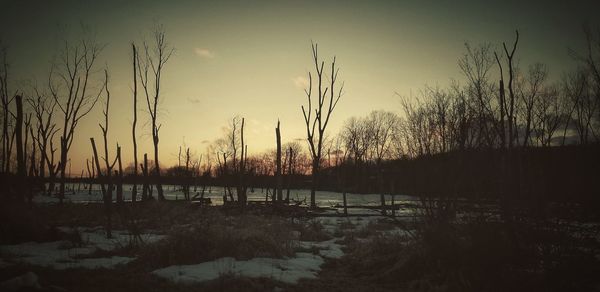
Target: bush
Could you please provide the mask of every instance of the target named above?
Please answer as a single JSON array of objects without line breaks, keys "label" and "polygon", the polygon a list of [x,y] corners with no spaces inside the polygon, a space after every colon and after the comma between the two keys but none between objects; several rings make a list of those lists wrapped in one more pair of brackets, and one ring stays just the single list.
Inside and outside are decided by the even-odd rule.
[{"label": "bush", "polygon": [[233,257],[237,259],[249,259],[255,257],[281,257],[291,255],[293,251],[290,230],[283,220],[276,218],[267,219],[249,215],[232,217],[216,216],[212,215],[201,222],[173,227],[166,239],[155,244],[143,247],[138,261],[153,267],[162,267],[171,265],[194,264],[223,257]]}]

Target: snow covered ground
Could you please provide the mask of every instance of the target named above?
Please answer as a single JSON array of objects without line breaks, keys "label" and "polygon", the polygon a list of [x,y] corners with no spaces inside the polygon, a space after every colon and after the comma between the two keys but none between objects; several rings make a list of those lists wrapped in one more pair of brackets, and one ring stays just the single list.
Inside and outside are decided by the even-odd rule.
[{"label": "snow covered ground", "polygon": [[[135,258],[114,256],[112,257],[89,257],[98,250],[110,251],[127,245],[130,239],[130,235],[124,231],[113,231],[113,238],[107,240],[103,228],[94,228],[92,229],[83,229],[79,230],[81,242],[72,242],[67,240],[41,243],[35,242],[30,242],[13,245],[0,245],[0,254],[2,258],[0,262],[0,266],[8,266],[17,263],[24,263],[38,266],[49,267],[54,269],[85,268],[91,269],[102,268],[111,268],[121,264],[126,264]],[[145,243],[151,243],[163,239],[165,235],[149,234],[142,234],[141,237]],[[61,231],[74,232],[70,228],[62,227]]]},{"label": "snow covered ground", "polygon": [[[248,277],[265,277],[287,283],[294,284],[301,279],[313,279],[317,277],[326,258],[338,259],[344,256],[343,250],[344,245],[339,243],[343,241],[344,237],[335,237],[324,241],[295,241],[295,245],[298,249],[315,251],[314,253],[298,252],[292,257],[279,259],[271,258],[255,258],[248,260],[239,260],[229,257],[221,258],[211,261],[190,265],[176,265],[158,269],[151,273],[177,283],[188,284],[213,280],[225,275],[230,275]],[[322,225],[325,231],[331,235],[338,231],[342,224],[352,225],[354,230],[359,230],[366,227],[371,222],[375,222],[384,217],[326,217],[316,218]],[[403,234],[402,230],[394,228],[384,231],[394,234]]]},{"label": "snow covered ground", "polygon": [[255,258],[245,261],[240,261],[230,257],[222,258],[216,260],[193,265],[183,265],[171,266],[153,271],[152,273],[156,275],[170,280],[176,283],[188,284],[216,279],[224,275],[232,275],[250,277],[265,277],[293,284],[302,278],[316,278],[321,266],[324,262],[322,257],[308,253],[296,253],[294,257],[280,259],[266,258]]}]

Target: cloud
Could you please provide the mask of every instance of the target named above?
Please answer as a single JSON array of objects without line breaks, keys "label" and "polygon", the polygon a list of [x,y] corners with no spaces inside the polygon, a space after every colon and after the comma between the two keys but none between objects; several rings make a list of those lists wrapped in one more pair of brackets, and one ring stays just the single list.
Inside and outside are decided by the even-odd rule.
[{"label": "cloud", "polygon": [[201,103],[201,100],[198,98],[187,98],[187,100],[188,102],[193,104],[197,104]]},{"label": "cloud", "polygon": [[197,48],[199,47],[195,48],[194,49],[195,54],[203,58],[212,59],[215,57],[215,53],[205,48]]},{"label": "cloud", "polygon": [[308,84],[309,82],[307,78],[302,76],[299,76],[292,78],[292,80],[295,86],[299,88],[303,89],[307,88],[309,84]]}]

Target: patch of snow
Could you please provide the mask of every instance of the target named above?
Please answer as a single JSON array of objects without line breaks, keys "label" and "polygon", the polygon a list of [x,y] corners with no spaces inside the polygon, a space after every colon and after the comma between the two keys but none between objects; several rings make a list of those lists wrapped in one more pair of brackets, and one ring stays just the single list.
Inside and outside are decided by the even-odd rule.
[{"label": "patch of snow", "polygon": [[324,262],[322,257],[306,253],[296,253],[295,257],[282,259],[266,258],[255,258],[245,261],[238,261],[231,257],[221,258],[213,261],[192,265],[171,266],[151,272],[156,275],[170,280],[176,283],[188,284],[216,279],[222,275],[231,274],[247,277],[268,277],[282,282],[294,284],[300,279],[305,278],[316,278],[321,266]]},{"label": "patch of snow", "polygon": [[122,264],[126,264],[134,260],[136,258],[128,257],[113,256],[113,257],[94,258],[90,258],[76,259],[69,262],[57,262],[52,264],[51,267],[58,270],[74,268],[99,269],[100,268],[110,269]]},{"label": "patch of snow", "polygon": [[305,241],[301,241],[297,242],[298,246],[302,248],[308,249],[315,248],[319,250],[319,255],[325,258],[339,259],[339,258],[343,257],[344,253],[342,250],[343,245],[335,243],[337,241],[343,238],[334,238],[326,241],[319,242]]},{"label": "patch of snow", "polygon": [[[99,250],[111,251],[119,247],[126,246],[129,241],[130,237],[128,233],[124,231],[113,231],[113,238],[107,239],[102,229],[96,228],[80,232],[82,240],[81,246],[73,247],[73,243],[68,241],[59,241],[38,243],[36,242],[30,242],[14,245],[4,245],[0,246],[0,254],[6,254],[11,256],[13,261],[25,263],[38,266],[49,267],[56,269],[81,268],[95,269],[100,268],[111,268],[118,265],[127,263],[135,259],[130,257],[118,257],[118,256],[99,258],[78,258],[89,255]],[[149,234],[140,235],[145,243],[151,243],[163,239],[165,235]],[[61,230],[67,232],[73,232],[73,230],[62,226]]]},{"label": "patch of snow", "polygon": [[27,272],[26,274],[10,279],[0,283],[0,290],[5,291],[20,291],[24,290],[28,288],[33,290],[37,290],[41,289],[39,282],[38,277],[35,273],[31,272]]}]

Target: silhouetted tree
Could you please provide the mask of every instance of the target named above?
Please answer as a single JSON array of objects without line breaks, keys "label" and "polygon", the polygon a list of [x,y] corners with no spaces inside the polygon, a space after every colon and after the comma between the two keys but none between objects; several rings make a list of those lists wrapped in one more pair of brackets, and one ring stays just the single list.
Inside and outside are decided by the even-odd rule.
[{"label": "silhouetted tree", "polygon": [[548,68],[543,64],[537,63],[531,66],[530,66],[528,74],[524,79],[519,81],[517,86],[518,94],[518,106],[520,110],[518,115],[523,125],[523,139],[522,146],[529,146],[532,136],[531,136],[534,124],[534,107],[539,103],[540,95],[543,94],[545,81],[548,73]]},{"label": "silhouetted tree", "polygon": [[283,196],[282,189],[283,185],[282,178],[282,157],[281,140],[280,127],[280,123],[278,120],[277,126],[275,130],[276,134],[276,143],[277,147],[276,158],[276,175],[275,173],[276,179],[277,201],[280,202],[283,200]]},{"label": "silhouetted tree", "polygon": [[302,112],[304,117],[307,134],[307,139],[312,159],[312,176],[311,199],[311,207],[316,207],[316,201],[315,197],[321,163],[325,130],[329,122],[330,117],[343,93],[344,83],[336,90],[336,84],[339,70],[336,66],[336,57],[334,57],[331,63],[331,73],[328,79],[323,77],[324,69],[324,61],[320,61],[318,55],[318,44],[312,44],[312,52],[316,75],[316,102],[313,106],[314,93],[313,95],[313,80],[312,73],[309,71],[309,83],[308,87],[305,91],[308,103],[307,107],[302,106]]},{"label": "silhouetted tree", "polygon": [[[51,143],[55,134],[59,131],[54,120],[55,109],[57,104],[55,100],[39,92],[37,88],[34,88],[35,96],[27,99],[28,102],[33,110],[36,123],[36,136],[35,141],[39,150],[40,155],[39,166],[39,176],[43,178],[46,176],[46,166],[50,174],[56,173],[50,168],[54,167],[48,153],[49,142]],[[54,179],[54,175],[50,175],[50,179]]]},{"label": "silhouetted tree", "polygon": [[133,115],[132,130],[133,152],[134,159],[133,166],[133,174],[134,180],[133,180],[131,200],[135,203],[137,196],[137,190],[138,168],[137,141],[136,133],[137,117],[137,68],[138,66],[136,62],[138,58],[136,46],[132,42],[132,48],[133,58],[132,56],[133,64]]},{"label": "silhouetted tree", "polygon": [[63,121],[62,132],[60,138],[60,161],[59,165],[60,177],[60,188],[59,197],[61,204],[64,198],[65,188],[66,166],[68,159],[68,153],[71,148],[76,128],[82,118],[86,116],[93,108],[104,88],[100,88],[97,94],[89,94],[93,87],[91,81],[95,63],[102,49],[93,39],[84,38],[74,43],[72,43],[65,39],[63,48],[57,61],[52,66],[48,82],[51,95],[55,101],[63,116]]},{"label": "silhouetted tree", "polygon": [[[493,85],[490,81],[490,71],[493,65],[492,47],[489,43],[485,43],[473,48],[469,43],[465,44],[466,52],[463,57],[459,59],[458,64],[462,74],[466,77],[465,100],[467,105],[475,109],[475,123],[473,123],[470,133],[473,137],[473,145],[478,147],[484,145],[488,147],[492,147],[494,143],[495,132],[494,113],[492,98]],[[501,121],[503,118],[503,112],[501,109]]]},{"label": "silhouetted tree", "polygon": [[[160,90],[162,74],[165,65],[170,58],[174,50],[172,47],[171,49],[166,41],[166,34],[162,26],[157,26],[154,32],[154,45],[152,49],[144,41],[144,54],[141,59],[137,53],[138,59],[139,75],[140,83],[144,91],[147,103],[147,108],[150,115],[151,123],[151,131],[154,150],[154,173],[159,200],[164,200],[163,188],[160,179],[159,146],[159,133],[161,124],[158,124],[158,105],[160,97]],[[149,73],[152,73],[152,79],[149,78]]]},{"label": "silhouetted tree", "polygon": [[503,41],[503,46],[508,65],[508,72],[509,80],[508,84],[509,94],[509,99],[506,103],[508,107],[504,110],[507,114],[508,126],[508,147],[512,149],[514,142],[515,138],[518,134],[516,131],[516,127],[515,108],[516,98],[514,88],[515,73],[514,56],[518,44],[519,38],[519,34],[518,30],[515,30],[516,36],[515,41],[512,48],[510,53],[505,43]]},{"label": "silhouetted tree", "polygon": [[10,108],[11,104],[14,99],[14,96],[9,95],[9,87],[8,83],[9,69],[9,64],[7,58],[7,48],[0,41],[0,99],[2,107],[2,163],[0,166],[0,172],[10,172],[11,151],[14,139],[14,126],[12,132],[10,127],[11,117],[14,115]]}]

